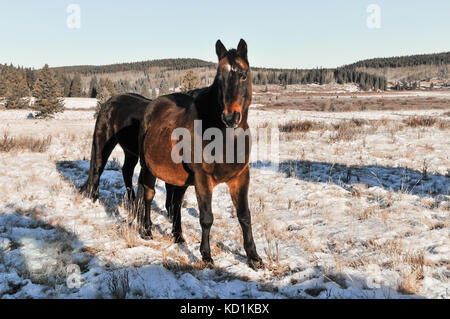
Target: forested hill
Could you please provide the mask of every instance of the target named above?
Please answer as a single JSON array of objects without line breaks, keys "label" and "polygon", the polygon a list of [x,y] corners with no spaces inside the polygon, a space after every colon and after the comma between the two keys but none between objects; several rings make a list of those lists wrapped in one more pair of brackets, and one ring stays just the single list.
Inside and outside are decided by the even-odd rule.
[{"label": "forested hill", "polygon": [[132,71],[142,71],[157,67],[166,69],[167,70],[184,70],[203,67],[213,68],[217,67],[215,63],[204,61],[199,59],[183,58],[179,58],[175,59],[169,59],[151,60],[138,62],[122,63],[98,66],[87,65],[77,66],[54,67],[53,70],[59,73],[78,73],[84,75],[92,75],[102,73],[102,74],[109,73]]},{"label": "forested hill", "polygon": [[450,64],[450,52],[443,52],[445,53],[427,54],[418,55],[402,56],[391,57],[383,58],[377,58],[362,60],[352,64],[344,66],[347,67],[355,67],[378,68],[391,68],[408,67],[424,65],[432,65],[436,66]]}]

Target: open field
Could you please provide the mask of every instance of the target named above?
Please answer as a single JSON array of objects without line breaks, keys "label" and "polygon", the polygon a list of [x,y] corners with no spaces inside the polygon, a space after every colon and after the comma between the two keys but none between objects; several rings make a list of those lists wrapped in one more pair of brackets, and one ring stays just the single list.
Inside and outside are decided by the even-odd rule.
[{"label": "open field", "polygon": [[[128,216],[121,198],[125,191],[120,167],[123,160],[122,149],[116,148],[100,182],[100,200],[95,203],[82,197],[77,190],[87,177],[94,124],[93,111],[69,110],[51,120],[25,120],[28,111],[0,110],[0,298],[73,298],[422,298],[450,298],[450,94],[421,92],[368,94],[351,92],[351,88],[327,92],[301,92],[293,86],[286,90],[258,88],[248,117],[252,128],[275,127],[280,129],[279,164],[268,161],[251,163],[250,199],[255,240],[258,251],[266,265],[265,270],[253,271],[247,266],[240,227],[232,207],[226,184],[215,188],[213,200],[214,224],[211,231],[211,245],[215,266],[211,269],[203,269],[199,249],[201,233],[194,189],[188,188],[182,210],[182,222],[186,245],[173,244],[171,237],[171,226],[164,207],[164,184],[159,180],[152,213],[154,240],[141,240],[127,222]],[[71,265],[77,265],[81,275],[73,274]],[[80,285],[67,285],[68,277]],[[135,169],[135,185],[140,166]]]}]

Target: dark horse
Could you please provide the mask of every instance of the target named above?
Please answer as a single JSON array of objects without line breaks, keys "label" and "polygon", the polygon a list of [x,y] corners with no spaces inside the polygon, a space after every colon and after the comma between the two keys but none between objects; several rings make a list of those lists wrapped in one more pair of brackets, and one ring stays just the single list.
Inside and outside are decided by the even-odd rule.
[{"label": "dark horse", "polygon": [[[143,200],[144,206],[139,212],[141,222],[146,236],[151,239],[151,219],[150,215],[151,205],[155,192],[156,177],[173,186],[172,204],[179,208],[188,186],[194,185],[197,197],[202,231],[200,250],[204,262],[212,264],[209,239],[213,218],[211,206],[213,188],[220,183],[227,183],[243,233],[244,245],[249,265],[254,268],[262,267],[262,261],[257,252],[252,233],[251,218],[248,204],[250,139],[248,132],[249,127],[247,122],[248,110],[252,96],[252,79],[247,54],[247,44],[241,39],[237,49],[227,50],[219,39],[216,44],[216,51],[219,61],[216,77],[212,85],[186,94],[176,93],[160,97],[149,104],[145,112],[139,137],[141,171],[139,178],[138,197]],[[245,140],[245,150],[240,149],[234,144],[233,161],[227,163],[216,161],[211,163],[201,158],[199,162],[192,153],[190,160],[184,159],[179,163],[173,160],[171,154],[175,143],[172,139],[172,132],[178,128],[186,129],[192,137],[200,134],[194,130],[194,120],[200,120],[202,124],[202,137],[205,130],[212,128],[222,133],[223,143],[223,154],[227,153],[226,136],[231,127],[234,142],[242,136]],[[182,236],[180,210],[174,210],[174,234],[177,241],[183,241]],[[244,153],[245,159],[241,161],[236,160],[238,152]],[[194,138],[189,143],[195,148]],[[203,149],[208,143],[202,140]]]},{"label": "dark horse", "polygon": [[[135,199],[132,182],[133,173],[139,158],[138,154],[139,150],[138,143],[139,130],[147,105],[152,101],[138,94],[130,93],[114,96],[101,106],[96,122],[93,137],[89,175],[85,183],[81,188],[81,192],[95,201],[98,199],[99,189],[99,180],[111,153],[118,143],[121,146],[125,154],[124,164],[122,168],[123,177],[127,192],[128,200],[131,201]],[[173,194],[171,185],[166,184],[166,208],[170,219],[174,214],[173,212],[175,208],[171,203]]]}]

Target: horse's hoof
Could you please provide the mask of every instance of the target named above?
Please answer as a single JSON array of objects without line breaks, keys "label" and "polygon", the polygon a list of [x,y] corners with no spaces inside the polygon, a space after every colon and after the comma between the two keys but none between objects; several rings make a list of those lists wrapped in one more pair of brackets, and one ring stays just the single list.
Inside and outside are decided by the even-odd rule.
[{"label": "horse's hoof", "polygon": [[179,235],[178,236],[174,236],[174,242],[178,244],[184,244],[185,242],[185,238],[184,240],[183,236]]},{"label": "horse's hoof", "polygon": [[153,238],[151,230],[144,230],[139,232],[140,233],[140,237],[145,240],[152,240]]},{"label": "horse's hoof", "polygon": [[253,258],[249,258],[248,261],[248,265],[254,270],[262,269],[264,268],[264,264],[262,260],[258,255],[257,257]]},{"label": "horse's hoof", "polygon": [[87,186],[82,186],[79,191],[81,194],[87,198],[91,199],[95,203],[98,198],[98,193],[91,190],[90,191],[91,187]]},{"label": "horse's hoof", "polygon": [[214,262],[212,258],[210,257],[204,257],[202,258],[205,268],[213,268],[214,264]]}]

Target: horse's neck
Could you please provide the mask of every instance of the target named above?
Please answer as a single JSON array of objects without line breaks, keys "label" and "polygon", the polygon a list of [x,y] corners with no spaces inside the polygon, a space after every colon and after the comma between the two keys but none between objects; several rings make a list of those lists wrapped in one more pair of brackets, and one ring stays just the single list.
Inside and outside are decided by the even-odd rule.
[{"label": "horse's neck", "polygon": [[195,98],[195,104],[198,114],[199,119],[202,121],[205,128],[205,125],[213,127],[214,126],[219,127],[222,123],[220,119],[221,114],[217,111],[220,109],[218,105],[218,88],[215,80],[212,85],[203,89]]}]

